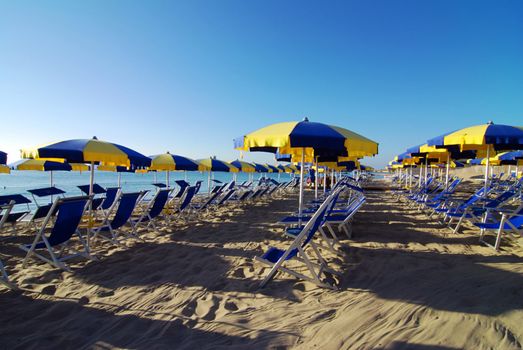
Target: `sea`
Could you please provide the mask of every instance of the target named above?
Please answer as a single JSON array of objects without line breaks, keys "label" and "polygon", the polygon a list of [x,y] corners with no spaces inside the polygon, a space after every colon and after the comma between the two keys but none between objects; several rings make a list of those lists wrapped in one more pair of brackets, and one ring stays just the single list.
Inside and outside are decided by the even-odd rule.
[{"label": "sea", "polygon": [[[167,172],[134,173],[94,171],[94,182],[105,188],[110,187],[117,187],[119,175],[123,192],[130,192],[144,190],[149,190],[148,195],[152,196],[157,188],[153,183],[166,183]],[[17,194],[22,194],[39,204],[45,204],[50,201],[50,197],[38,198],[33,198],[27,190],[48,187],[51,183],[51,173],[39,171],[24,171],[12,170],[10,174],[0,174],[0,195]],[[82,191],[76,186],[89,184],[90,172],[65,172],[53,171],[52,178],[54,186],[65,191],[67,196],[81,195]],[[212,172],[211,176],[214,181],[211,182],[211,187],[218,181],[225,183],[231,181],[235,175],[237,184],[251,179],[258,180],[263,176],[281,181],[290,181],[293,175],[285,173],[255,173],[251,174],[243,173]],[[200,193],[207,193],[209,172],[187,171],[171,171],[169,175],[169,182],[171,187],[176,188],[175,180],[185,180],[193,185],[198,181],[202,181]]]}]

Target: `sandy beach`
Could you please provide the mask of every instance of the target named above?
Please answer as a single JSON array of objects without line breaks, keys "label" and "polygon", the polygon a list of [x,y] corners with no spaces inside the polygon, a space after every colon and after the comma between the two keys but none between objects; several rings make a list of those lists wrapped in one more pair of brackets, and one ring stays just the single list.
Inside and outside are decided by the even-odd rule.
[{"label": "sandy beach", "polygon": [[214,213],[198,224],[177,223],[156,233],[149,232],[143,236],[146,242],[130,241],[126,249],[102,245],[96,250],[99,261],[87,262],[79,260],[72,263],[73,272],[63,272],[35,261],[23,270],[21,266],[22,254],[11,240],[2,245],[2,257],[13,280],[22,288],[22,292],[0,291],[0,336],[2,349],[43,349],[70,348],[93,349],[144,348],[187,349],[251,348],[261,349],[519,349],[523,341],[523,251],[520,241],[505,245],[501,254],[478,244],[476,232],[467,228],[463,234],[454,235],[437,223],[393,200],[390,192],[367,192],[368,202],[356,216],[353,240],[344,240],[345,252],[338,256],[324,254],[333,267],[342,272],[337,291],[330,291],[280,273],[264,290],[257,287],[267,269],[252,260],[269,245],[286,246],[277,220],[295,208],[297,199],[293,195],[281,200],[267,200],[248,207],[238,207]]}]

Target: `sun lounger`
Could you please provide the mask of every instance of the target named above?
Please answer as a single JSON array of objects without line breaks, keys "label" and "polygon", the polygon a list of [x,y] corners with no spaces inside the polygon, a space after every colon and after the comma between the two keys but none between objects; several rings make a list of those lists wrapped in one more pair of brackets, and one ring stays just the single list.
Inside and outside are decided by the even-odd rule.
[{"label": "sun lounger", "polygon": [[[8,205],[12,204],[13,206],[10,211],[7,217],[3,218],[4,221],[3,226],[10,224],[14,234],[16,231],[16,227],[17,223],[21,221],[24,217],[30,213],[29,206],[31,202],[28,198],[22,195],[18,194],[14,194],[12,195],[6,195],[0,196],[0,205]],[[27,210],[16,212],[13,211],[17,205],[22,205],[24,204],[27,206]]]},{"label": "sun lounger", "polygon": [[[328,197],[304,227],[296,229],[300,231],[296,233],[295,238],[288,248],[284,250],[274,247],[269,247],[267,251],[260,257],[255,257],[255,260],[271,267],[270,271],[260,284],[260,287],[264,287],[275,275],[279,271],[287,273],[300,279],[309,281],[326,288],[335,289],[335,286],[322,280],[322,275],[326,272],[336,273],[328,268],[325,261],[316,247],[310,243],[314,235],[323,223],[327,208],[333,198]],[[285,266],[291,261],[296,261],[306,266],[309,276]],[[309,246],[313,252],[319,263],[313,262],[307,251]]]},{"label": "sun lounger", "polygon": [[170,192],[171,194],[172,189],[159,189],[146,207],[143,213],[137,217],[137,219],[131,221],[135,231],[137,234],[137,227],[144,223],[147,223],[146,230],[151,226],[153,226],[154,231],[158,230],[154,221],[160,216],[163,211],[168,199]]},{"label": "sun lounger", "polygon": [[[28,253],[23,261],[23,267],[25,267],[30,257],[35,257],[60,269],[69,270],[64,261],[73,257],[80,256],[87,258],[91,258],[88,247],[78,229],[80,223],[85,210],[88,207],[91,197],[87,196],[77,196],[79,197],[60,198],[56,199],[43,222],[42,227],[37,231],[35,239],[31,245],[23,245],[19,247]],[[78,236],[79,242],[82,247],[82,251],[76,250],[71,247],[70,243],[71,237],[76,234]],[[63,255],[66,250],[71,250],[75,254],[67,255]],[[52,220],[52,214],[57,210],[56,220]],[[48,227],[50,232],[48,237],[46,232]],[[43,255],[46,251],[49,257]]]},{"label": "sun lounger", "polygon": [[[45,197],[52,197],[63,198],[66,192],[56,187],[47,187],[45,188],[31,189],[27,191],[33,196],[33,201],[37,208],[31,216],[28,226],[31,226],[35,229],[37,229],[37,221],[41,221],[42,219],[46,217],[53,204],[52,202],[44,205],[39,205],[36,197],[42,198]],[[56,212],[51,215],[55,216]]]},{"label": "sun lounger", "polygon": [[[502,212],[501,220],[495,222],[485,223],[475,223],[476,226],[480,228],[480,242],[481,242],[493,248],[498,251],[501,244],[501,239],[503,235],[509,233],[519,237],[523,236],[523,205],[518,210],[514,212]],[[484,240],[485,234],[488,231],[497,231],[495,244],[493,245],[489,243]]]},{"label": "sun lounger", "polygon": [[[145,195],[145,191],[140,192],[124,193],[118,195],[118,196],[115,200],[115,205],[110,208],[113,210],[108,210],[103,220],[101,225],[92,229],[93,238],[99,236],[110,241],[115,244],[120,244],[119,239],[119,232],[128,237],[140,238],[136,235],[134,226],[130,221],[131,216],[140,200]],[[123,232],[122,229],[127,224],[129,224],[131,230],[127,233]],[[104,234],[109,232],[110,236]],[[112,215],[115,210],[114,216]]]}]

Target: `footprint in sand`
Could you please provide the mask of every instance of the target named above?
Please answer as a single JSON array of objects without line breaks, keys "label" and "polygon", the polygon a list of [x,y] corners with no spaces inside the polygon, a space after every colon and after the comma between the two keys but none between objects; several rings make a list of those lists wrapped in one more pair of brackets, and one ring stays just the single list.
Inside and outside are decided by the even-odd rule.
[{"label": "footprint in sand", "polygon": [[220,305],[220,298],[211,294],[207,294],[204,298],[198,300],[196,308],[196,315],[200,316],[203,320],[212,321],[216,319],[216,312]]},{"label": "footprint in sand", "polygon": [[54,295],[56,291],[56,287],[53,285],[49,285],[42,288],[41,293],[43,294],[50,295]]},{"label": "footprint in sand", "polygon": [[187,317],[190,317],[194,315],[197,304],[198,303],[194,300],[192,300],[182,309],[181,314]]}]

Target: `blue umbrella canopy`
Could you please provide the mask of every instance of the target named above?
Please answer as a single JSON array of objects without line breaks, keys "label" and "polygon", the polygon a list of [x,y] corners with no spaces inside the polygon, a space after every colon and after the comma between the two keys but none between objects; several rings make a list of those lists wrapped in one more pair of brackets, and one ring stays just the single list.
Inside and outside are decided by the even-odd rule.
[{"label": "blue umbrella canopy", "polygon": [[142,154],[122,145],[99,140],[95,137],[91,139],[75,139],[58,142],[30,149],[22,150],[21,154],[23,158],[48,158],[63,159],[70,163],[96,163],[103,162],[106,164],[110,164],[122,166],[127,166],[148,167],[151,163],[151,159]]}]

